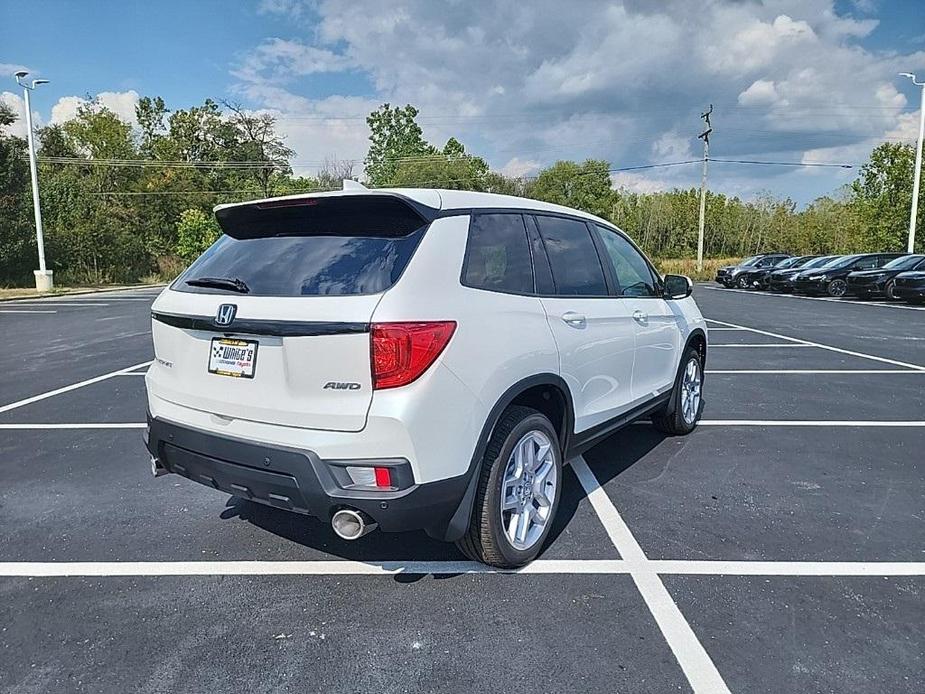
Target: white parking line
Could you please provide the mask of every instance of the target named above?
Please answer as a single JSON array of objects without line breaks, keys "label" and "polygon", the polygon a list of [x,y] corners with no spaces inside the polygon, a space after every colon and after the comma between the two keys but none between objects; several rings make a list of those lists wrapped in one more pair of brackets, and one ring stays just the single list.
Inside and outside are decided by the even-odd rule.
[{"label": "white parking line", "polygon": [[147,424],[135,422],[127,423],[0,423],[0,430],[44,430],[67,429],[141,429],[146,428]]},{"label": "white parking line", "polygon": [[713,319],[708,320],[730,327],[740,328],[757,334],[812,346],[839,353],[903,367],[919,370],[925,370],[925,366],[919,365],[860,352],[844,349],[821,343],[804,340],[785,335],[757,329],[746,326],[739,325]]},{"label": "white parking line", "polygon": [[58,312],[55,310],[31,310],[27,309],[17,310],[10,310],[0,309],[0,313],[7,314],[21,313],[24,314],[54,314]]},{"label": "white parking line", "polygon": [[771,561],[651,560],[650,563],[658,574],[673,574],[743,576],[872,576],[878,577],[895,576],[918,576],[925,575],[925,562],[877,562]]},{"label": "white parking line", "polygon": [[645,554],[583,458],[579,456],[571,461],[571,465],[608,535],[622,558],[632,563],[630,574],[669,646],[695,692],[723,693],[729,690],[713,662],[656,572],[651,568]]},{"label": "white parking line", "polygon": [[146,371],[131,371],[133,372],[128,372],[117,374],[117,376],[144,376],[146,375]]},{"label": "white parking line", "polygon": [[83,381],[66,386],[18,401],[6,405],[0,406],[0,413],[6,412],[17,408],[55,396],[89,385],[102,381],[121,374],[130,371],[152,364],[152,359],[145,362],[111,372]]},{"label": "white parking line", "polygon": [[41,306],[76,306],[81,307],[104,306],[108,306],[108,303],[98,302],[94,302],[58,301],[54,302],[35,300],[30,300],[22,302],[9,302],[11,305],[20,306],[36,307]]},{"label": "white parking line", "polygon": [[725,331],[740,331],[743,329],[738,328],[716,327],[708,327],[708,331],[712,332]]},{"label": "white parking line", "polygon": [[427,575],[481,574],[564,575],[601,575],[626,574],[643,569],[666,575],[761,576],[868,576],[881,577],[925,575],[925,562],[845,562],[779,561],[669,560],[646,560],[642,562],[623,560],[547,560],[539,559],[519,569],[505,570],[470,561],[391,561],[371,563],[348,560],[284,561],[237,560],[233,561],[178,561],[0,562],[0,577],[114,577],[276,575],[320,576],[356,575],[391,576],[398,574]]},{"label": "white parking line", "polygon": [[757,292],[750,290],[717,287],[706,285],[700,285],[706,289],[715,291],[745,293],[756,296],[791,299],[801,300],[833,302],[851,306],[859,306],[882,307],[918,311],[923,311],[925,308],[916,306],[906,305],[890,302],[885,302],[855,301],[831,297],[815,297],[790,294]]},{"label": "white parking line", "polygon": [[818,374],[876,374],[901,374],[924,375],[925,371],[912,369],[737,369],[718,369],[714,370],[706,369],[705,374],[734,374],[738,375],[747,374],[801,375]]},{"label": "white parking line", "polygon": [[735,343],[721,344],[710,344],[709,349],[720,348],[812,348],[816,345],[783,342],[785,343],[743,343],[739,344]]},{"label": "white parking line", "polygon": [[778,426],[795,427],[925,427],[925,421],[919,420],[907,420],[903,421],[895,420],[782,420],[731,420],[700,420],[697,426],[732,426],[736,427],[745,426],[768,427]]}]

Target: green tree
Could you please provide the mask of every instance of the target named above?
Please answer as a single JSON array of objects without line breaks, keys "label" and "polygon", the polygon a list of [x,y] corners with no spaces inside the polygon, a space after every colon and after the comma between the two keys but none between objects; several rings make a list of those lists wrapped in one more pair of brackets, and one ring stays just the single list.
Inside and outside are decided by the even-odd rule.
[{"label": "green tree", "polygon": [[177,244],[176,253],[187,262],[193,261],[220,237],[221,231],[213,215],[208,214],[196,208],[183,211],[177,224]]},{"label": "green tree", "polygon": [[390,184],[399,187],[427,187],[479,191],[486,190],[489,180],[489,167],[483,158],[467,154],[464,145],[454,138],[450,138],[439,154],[420,160],[407,160],[399,162]]},{"label": "green tree", "polygon": [[[868,162],[861,167],[859,177],[852,183],[850,203],[862,221],[865,235],[864,247],[873,251],[905,250],[911,205],[914,158],[914,149],[911,145],[885,142],[879,145],[872,151]],[[925,221],[925,195],[920,195],[917,227]]]},{"label": "green tree", "polygon": [[367,156],[365,170],[368,182],[375,187],[391,184],[399,167],[399,161],[403,159],[426,157],[437,154],[437,150],[424,139],[422,131],[415,119],[419,111],[409,104],[404,107],[392,107],[387,102],[368,116],[366,120],[370,130],[370,145]]},{"label": "green tree", "polygon": [[530,197],[579,209],[607,218],[611,215],[613,196],[609,170],[610,166],[607,161],[589,159],[581,163],[570,161],[560,161],[540,173],[535,181],[527,190]]},{"label": "green tree", "polygon": [[28,281],[35,258],[34,228],[29,221],[31,206],[31,195],[29,191],[28,168],[24,158],[27,143],[23,139],[2,133],[4,129],[16,122],[16,116],[10,108],[0,101],[0,284],[9,282],[24,283]]}]

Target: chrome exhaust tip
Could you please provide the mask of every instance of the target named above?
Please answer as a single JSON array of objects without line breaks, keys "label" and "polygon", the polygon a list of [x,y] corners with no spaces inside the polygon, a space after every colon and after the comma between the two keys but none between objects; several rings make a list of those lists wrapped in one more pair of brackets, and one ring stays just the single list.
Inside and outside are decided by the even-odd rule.
[{"label": "chrome exhaust tip", "polygon": [[373,521],[369,516],[362,512],[349,509],[341,509],[334,514],[331,521],[332,528],[336,535],[345,540],[355,540],[360,538],[376,529],[378,524]]},{"label": "chrome exhaust tip", "polygon": [[151,470],[153,477],[159,477],[164,475],[169,474],[169,470],[166,469],[157,458],[152,456],[150,459]]}]

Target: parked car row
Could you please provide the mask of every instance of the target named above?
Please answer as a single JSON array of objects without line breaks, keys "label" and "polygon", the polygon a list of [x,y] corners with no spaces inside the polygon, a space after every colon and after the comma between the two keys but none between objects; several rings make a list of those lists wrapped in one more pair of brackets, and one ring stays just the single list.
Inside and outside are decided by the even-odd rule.
[{"label": "parked car row", "polygon": [[774,292],[836,297],[854,296],[860,299],[881,298],[918,303],[925,303],[925,254],[871,253],[844,255],[818,255],[794,256],[776,251],[746,258],[737,265],[719,268],[715,278],[717,282],[728,288],[763,290]]}]

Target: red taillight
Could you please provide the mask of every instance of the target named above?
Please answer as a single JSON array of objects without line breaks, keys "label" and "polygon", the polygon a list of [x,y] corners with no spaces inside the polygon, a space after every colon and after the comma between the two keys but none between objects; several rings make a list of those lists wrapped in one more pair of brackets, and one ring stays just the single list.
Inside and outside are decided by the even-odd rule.
[{"label": "red taillight", "polygon": [[371,356],[373,389],[383,389],[402,386],[412,382],[427,370],[447,345],[455,330],[457,324],[453,321],[441,321],[437,322],[412,322],[374,323],[371,327]]},{"label": "red taillight", "polygon": [[376,487],[385,488],[391,488],[392,485],[391,480],[390,469],[383,467],[376,467],[374,470]]}]

